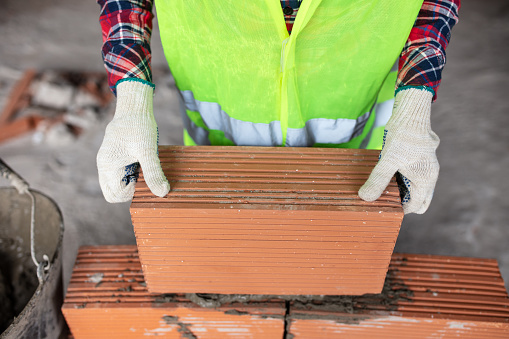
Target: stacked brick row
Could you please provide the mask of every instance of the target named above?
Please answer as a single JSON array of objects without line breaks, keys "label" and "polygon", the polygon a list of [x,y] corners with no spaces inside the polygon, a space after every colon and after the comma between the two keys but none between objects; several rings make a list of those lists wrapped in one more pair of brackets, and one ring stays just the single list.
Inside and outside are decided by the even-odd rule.
[{"label": "stacked brick row", "polygon": [[88,338],[100,339],[123,338],[141,338],[155,336],[163,338],[215,338],[219,339],[231,337],[244,338],[282,338],[284,330],[285,301],[275,300],[260,302],[234,303],[213,308],[202,307],[190,301],[185,295],[171,294],[154,295],[148,292],[135,246],[102,246],[100,247],[82,247],[79,251],[62,310],[75,339]]},{"label": "stacked brick row", "polygon": [[433,337],[448,338],[454,337],[469,338],[504,338],[509,336],[509,300],[496,260],[424,255],[393,254],[384,289],[381,294],[359,296],[351,298],[334,298],[328,303],[303,304],[296,302],[292,304],[288,318],[290,331],[294,338],[429,338]]},{"label": "stacked brick row", "polygon": [[97,247],[82,247],[79,251],[63,308],[63,312],[75,338],[137,338],[151,336],[166,338],[346,338],[421,338],[430,337],[453,338],[507,338],[509,334],[509,300],[495,260],[421,255],[393,254],[382,293],[359,296],[289,296],[285,298],[274,296],[227,295],[223,302],[214,295],[153,294],[148,292],[135,246],[101,246]]}]

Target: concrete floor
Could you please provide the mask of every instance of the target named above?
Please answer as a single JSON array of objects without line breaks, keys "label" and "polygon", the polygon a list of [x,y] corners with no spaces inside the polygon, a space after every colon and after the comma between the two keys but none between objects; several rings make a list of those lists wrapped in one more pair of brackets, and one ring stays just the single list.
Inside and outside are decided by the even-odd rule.
[{"label": "concrete floor", "polygon": [[[426,214],[406,216],[396,246],[397,251],[403,252],[497,258],[508,288],[509,280],[509,181],[507,177],[509,165],[509,103],[506,96],[509,88],[509,3],[503,0],[483,1],[465,1],[460,12],[460,22],[453,31],[451,43],[447,51],[447,63],[438,100],[432,107],[432,126],[441,139],[438,155],[441,166],[440,176],[431,206]],[[68,281],[78,246],[85,244],[126,244],[135,243],[127,204],[112,205],[105,203],[98,185],[95,158],[107,121],[103,121],[74,142],[57,146],[45,143],[34,146],[29,136],[0,145],[0,156],[30,182],[32,187],[54,198],[62,210],[66,227],[64,249],[64,280]],[[63,0],[42,1],[36,0],[24,1],[4,0],[0,14],[0,80],[3,66],[22,70],[28,67],[103,70],[100,54],[101,36],[98,21],[99,7],[93,1]],[[177,110],[177,96],[163,57],[156,28],[153,39],[153,61],[157,93],[155,101],[155,110],[161,136],[161,144],[181,144],[182,136],[180,119]]]}]

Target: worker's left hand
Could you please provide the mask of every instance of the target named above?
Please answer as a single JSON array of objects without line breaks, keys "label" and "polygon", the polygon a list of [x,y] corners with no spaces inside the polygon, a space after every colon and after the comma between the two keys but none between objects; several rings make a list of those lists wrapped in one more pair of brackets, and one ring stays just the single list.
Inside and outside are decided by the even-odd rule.
[{"label": "worker's left hand", "polygon": [[433,94],[425,89],[409,88],[397,93],[392,115],[386,126],[384,136],[384,143],[379,160],[365,184],[359,189],[359,196],[366,201],[373,201],[379,198],[396,172],[398,171],[404,185],[399,185],[402,190],[402,201],[405,214],[412,213],[422,214],[427,210],[432,198],[439,171],[439,164],[435,153],[439,143],[439,137],[431,130],[430,117],[431,103]]}]

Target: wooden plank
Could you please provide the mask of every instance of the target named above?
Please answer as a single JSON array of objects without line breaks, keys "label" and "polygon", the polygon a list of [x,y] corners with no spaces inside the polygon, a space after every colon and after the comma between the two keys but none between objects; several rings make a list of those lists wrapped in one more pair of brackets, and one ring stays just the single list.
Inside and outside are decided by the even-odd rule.
[{"label": "wooden plank", "polygon": [[[0,114],[0,126],[7,124],[12,118],[15,114],[19,106],[20,102],[25,94],[36,74],[35,70],[30,69],[25,72],[23,76],[15,85],[11,91],[6,105]],[[1,138],[4,134],[0,134]]]},{"label": "wooden plank", "polygon": [[40,116],[35,115],[31,115],[25,117],[19,118],[9,123],[0,124],[0,142],[1,142],[20,136],[25,133],[30,132],[36,129],[40,122],[44,120],[44,118]]}]

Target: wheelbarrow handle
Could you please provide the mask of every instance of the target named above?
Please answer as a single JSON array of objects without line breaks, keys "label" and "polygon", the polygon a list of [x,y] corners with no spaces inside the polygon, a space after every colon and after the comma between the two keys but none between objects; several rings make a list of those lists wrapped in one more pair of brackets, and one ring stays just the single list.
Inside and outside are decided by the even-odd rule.
[{"label": "wheelbarrow handle", "polygon": [[29,184],[19,175],[13,170],[1,159],[0,160],[0,175],[10,181],[11,185],[15,187],[21,195],[28,192]]}]

